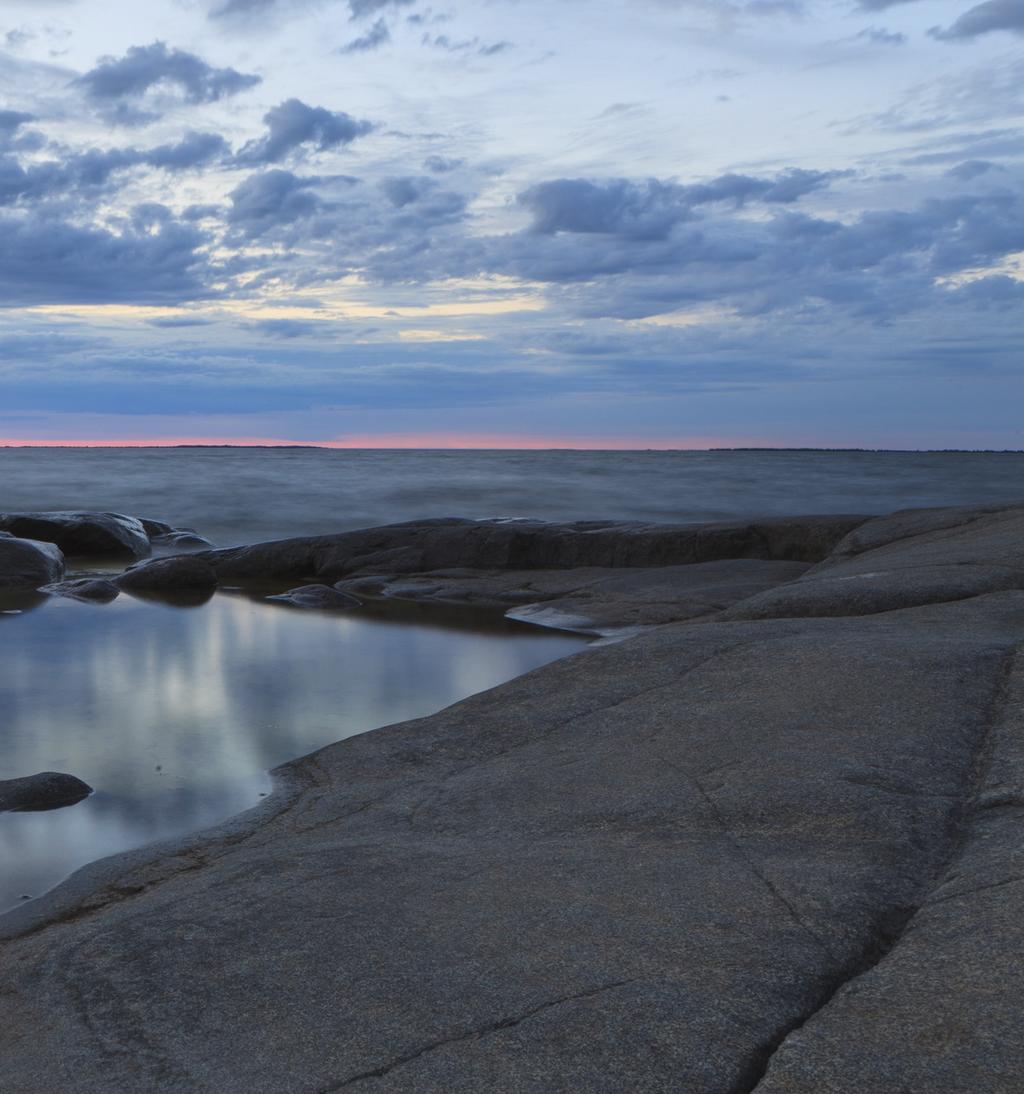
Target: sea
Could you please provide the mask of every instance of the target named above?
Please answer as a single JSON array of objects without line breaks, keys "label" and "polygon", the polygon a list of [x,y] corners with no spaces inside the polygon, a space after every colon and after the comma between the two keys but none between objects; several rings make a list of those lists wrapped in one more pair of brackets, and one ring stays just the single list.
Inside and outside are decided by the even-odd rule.
[{"label": "sea", "polygon": [[694,522],[801,513],[883,513],[902,508],[1024,501],[1024,452],[910,452],[771,450],[676,451],[544,451],[358,450],[205,447],[132,449],[0,448],[0,510],[93,509],[150,517],[195,529],[218,545],[227,546],[291,536],[327,533],[427,517],[578,519]]}]

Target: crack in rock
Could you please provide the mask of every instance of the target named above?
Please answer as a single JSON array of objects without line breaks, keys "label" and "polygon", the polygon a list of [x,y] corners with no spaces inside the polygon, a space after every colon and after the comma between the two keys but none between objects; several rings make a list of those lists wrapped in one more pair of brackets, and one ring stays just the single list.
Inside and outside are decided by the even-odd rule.
[{"label": "crack in rock", "polygon": [[335,1084],[321,1088],[318,1094],[331,1094],[357,1082],[373,1078],[378,1078],[429,1053],[448,1046],[482,1038],[490,1034],[512,1028],[547,1010],[572,1002],[593,997],[608,991],[637,982],[637,977],[608,983],[586,990],[544,1002],[523,1013],[498,1020],[481,1027],[436,1040],[380,1066],[349,1077]]}]

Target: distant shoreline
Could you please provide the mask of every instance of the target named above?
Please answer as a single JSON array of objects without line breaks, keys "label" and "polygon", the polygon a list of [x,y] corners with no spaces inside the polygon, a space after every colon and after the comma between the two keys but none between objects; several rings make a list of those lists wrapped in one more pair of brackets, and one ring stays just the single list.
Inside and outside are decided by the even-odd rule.
[{"label": "distant shoreline", "polygon": [[565,452],[578,453],[589,452],[606,454],[665,453],[805,453],[923,454],[1024,454],[1024,449],[972,449],[950,448],[902,449],[853,447],[745,446],[741,447],[685,448],[574,448],[564,447],[542,448],[505,448],[385,447],[341,448],[331,445],[303,444],[134,444],[118,445],[106,443],[43,444],[30,442],[22,444],[0,444],[0,450],[87,450],[91,451],[220,450],[374,452],[450,452],[454,453],[505,452],[521,454]]}]

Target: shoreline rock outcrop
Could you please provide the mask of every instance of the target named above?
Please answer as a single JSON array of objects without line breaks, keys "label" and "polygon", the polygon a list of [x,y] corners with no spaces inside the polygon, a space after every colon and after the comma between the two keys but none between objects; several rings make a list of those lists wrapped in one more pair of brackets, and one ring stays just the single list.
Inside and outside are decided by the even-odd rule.
[{"label": "shoreline rock outcrop", "polygon": [[[327,1091],[517,1094],[558,1090],[800,1094],[903,1090],[945,1094],[1017,1090],[1024,1070],[1024,967],[1019,960],[1024,914],[1024,579],[1017,576],[1024,508],[898,515],[848,527],[817,559],[740,558],[749,586],[771,584],[761,566],[790,566],[773,588],[735,599],[741,568],[667,560],[682,546],[676,530],[625,537],[652,563],[646,570],[608,533],[528,531],[526,540],[469,530],[465,553],[452,548],[457,529],[320,538],[201,556],[213,570],[259,580],[334,576],[357,592],[467,599],[568,607],[590,617],[648,619],[643,634],[585,650],[430,716],[350,738],[278,769],[276,793],[257,810],[187,840],[96,863],[47,896],[0,919],[0,1087],[22,1093],[108,1090]],[[915,584],[913,574],[944,566],[977,577],[1006,572],[1015,585],[964,597],[965,585]],[[832,581],[838,612],[824,593],[810,613],[805,589]],[[872,602],[843,594],[842,580],[882,590]],[[574,557],[603,560],[585,574],[561,565]]]},{"label": "shoreline rock outcrop", "polygon": [[214,568],[221,581],[314,579],[329,584],[357,574],[408,574],[455,568],[486,570],[519,570],[677,566],[726,559],[754,559],[813,563],[821,561],[844,536],[870,518],[862,516],[811,516],[713,524],[652,525],[623,522],[576,522],[561,524],[536,521],[472,520],[449,518],[408,522],[326,536],[305,537],[197,554]]}]

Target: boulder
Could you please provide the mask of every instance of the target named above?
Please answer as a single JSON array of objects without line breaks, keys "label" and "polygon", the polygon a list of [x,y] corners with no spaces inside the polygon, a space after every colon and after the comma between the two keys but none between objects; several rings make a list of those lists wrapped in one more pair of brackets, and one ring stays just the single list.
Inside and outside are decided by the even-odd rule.
[{"label": "boulder", "polygon": [[152,560],[133,566],[113,580],[124,591],[158,593],[186,591],[213,591],[218,585],[217,575],[209,564],[194,556],[179,556]]},{"label": "boulder", "polygon": [[109,603],[118,597],[120,591],[117,585],[109,580],[97,578],[81,578],[50,584],[42,587],[40,591],[51,595],[64,597],[85,602]]},{"label": "boulder", "polygon": [[40,540],[56,544],[66,556],[105,556],[143,558],[150,554],[150,543],[143,524],[133,517],[112,513],[58,511],[31,513],[0,513],[0,528],[18,536]]},{"label": "boulder", "polygon": [[208,565],[190,555],[181,555],[167,558],[160,558],[134,565],[113,580],[119,588],[138,598],[156,600],[182,607],[196,607],[205,603],[213,596],[218,584],[216,574]]},{"label": "boulder", "polygon": [[268,600],[287,603],[299,608],[323,610],[350,610],[361,606],[361,601],[355,596],[326,585],[307,585],[279,594],[267,597]]},{"label": "boulder", "polygon": [[64,557],[60,549],[52,543],[16,537],[6,532],[0,532],[0,590],[31,590],[63,578],[65,566]]},{"label": "boulder", "polygon": [[93,789],[73,775],[54,772],[44,772],[35,775],[9,780],[0,780],[0,812],[11,811],[40,811],[54,809],[75,804],[91,794]]}]

